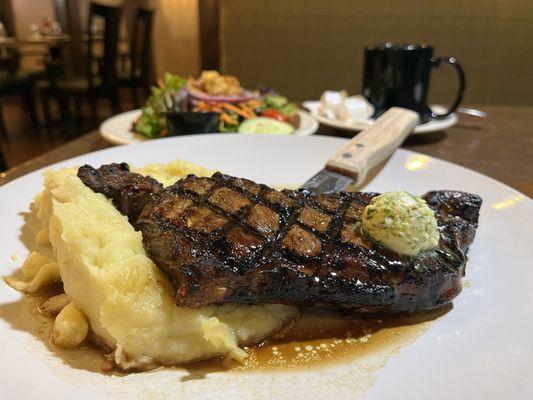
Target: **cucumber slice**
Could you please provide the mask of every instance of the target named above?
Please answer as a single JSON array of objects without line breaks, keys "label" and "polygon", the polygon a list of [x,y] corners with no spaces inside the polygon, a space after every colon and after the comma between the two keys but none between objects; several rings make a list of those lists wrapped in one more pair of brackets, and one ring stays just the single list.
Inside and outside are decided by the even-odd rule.
[{"label": "cucumber slice", "polygon": [[238,132],[244,134],[264,134],[287,135],[292,133],[295,129],[293,126],[287,123],[264,117],[259,117],[251,119],[245,120],[239,127]]},{"label": "cucumber slice", "polygon": [[264,98],[266,102],[269,107],[278,108],[280,108],[284,106],[288,103],[288,99],[282,96],[278,95],[268,95]]}]

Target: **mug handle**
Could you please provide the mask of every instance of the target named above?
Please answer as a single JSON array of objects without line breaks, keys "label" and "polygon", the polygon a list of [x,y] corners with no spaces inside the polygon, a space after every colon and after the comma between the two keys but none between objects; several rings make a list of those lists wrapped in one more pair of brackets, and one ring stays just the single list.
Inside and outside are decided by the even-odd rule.
[{"label": "mug handle", "polygon": [[457,109],[463,98],[465,89],[465,77],[463,69],[457,61],[455,57],[434,57],[431,59],[432,67],[438,67],[442,64],[448,65],[452,67],[456,70],[459,81],[459,88],[458,92],[454,101],[448,109],[444,114],[439,114],[432,111],[432,117],[438,119],[446,117],[453,113]]}]

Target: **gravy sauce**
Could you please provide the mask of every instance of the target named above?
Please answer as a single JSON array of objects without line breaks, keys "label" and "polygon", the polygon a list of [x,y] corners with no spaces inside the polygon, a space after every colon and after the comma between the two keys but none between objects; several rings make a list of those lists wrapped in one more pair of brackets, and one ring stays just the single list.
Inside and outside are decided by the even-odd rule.
[{"label": "gravy sauce", "polygon": [[241,370],[268,369],[321,366],[333,363],[347,361],[353,361],[370,354],[381,348],[388,347],[394,351],[414,341],[430,327],[428,322],[443,314],[439,312],[400,316],[370,316],[353,318],[345,318],[333,316],[322,316],[304,315],[292,325],[259,346],[249,349],[250,358],[242,365],[234,368]]},{"label": "gravy sauce", "polygon": [[305,313],[291,324],[259,345],[244,347],[250,356],[242,364],[225,362],[220,360],[209,360],[191,365],[187,368],[191,374],[198,376],[217,370],[243,371],[276,370],[321,367],[337,363],[354,362],[379,353],[379,358],[385,361],[389,356],[413,342],[430,328],[431,323],[449,311],[452,305],[438,310],[408,315],[373,315],[345,318],[334,315],[316,315]]},{"label": "gravy sauce", "polygon": [[[321,367],[335,363],[354,362],[378,352],[383,356],[388,357],[403,347],[413,342],[430,328],[431,323],[449,311],[453,306],[448,306],[437,310],[407,315],[365,315],[347,318],[332,314],[313,314],[305,312],[281,331],[256,346],[244,347],[250,356],[242,363],[220,359],[212,359],[191,364],[184,367],[192,376],[202,376],[210,372],[221,371],[250,372],[262,370],[276,370]],[[124,375],[123,371],[117,370],[105,356],[106,350],[90,341],[75,349],[61,349],[51,342],[50,335],[53,325],[53,319],[41,313],[38,308],[47,298],[56,293],[48,292],[43,295],[29,297],[30,311],[41,323],[34,334],[44,342],[46,346],[71,367],[109,374]]]}]

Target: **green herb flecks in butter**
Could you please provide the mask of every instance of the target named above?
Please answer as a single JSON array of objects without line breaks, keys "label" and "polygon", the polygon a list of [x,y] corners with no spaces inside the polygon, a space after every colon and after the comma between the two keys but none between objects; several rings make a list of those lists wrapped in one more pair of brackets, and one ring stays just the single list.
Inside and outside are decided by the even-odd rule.
[{"label": "green herb flecks in butter", "polygon": [[382,245],[400,254],[414,256],[421,252],[435,249],[439,241],[439,234],[435,217],[433,212],[428,206],[424,200],[419,197],[403,191],[388,192],[373,198],[369,205],[364,209],[362,223],[364,232]]}]

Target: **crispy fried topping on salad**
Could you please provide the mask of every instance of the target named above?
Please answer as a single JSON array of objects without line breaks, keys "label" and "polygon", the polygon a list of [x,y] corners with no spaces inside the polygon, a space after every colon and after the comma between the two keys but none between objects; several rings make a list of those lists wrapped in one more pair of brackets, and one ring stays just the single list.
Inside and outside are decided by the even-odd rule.
[{"label": "crispy fried topping on salad", "polygon": [[234,76],[230,75],[221,75],[218,71],[214,71],[203,71],[198,80],[193,82],[196,87],[208,94],[219,95],[236,95],[241,94],[243,90],[238,79]]}]

